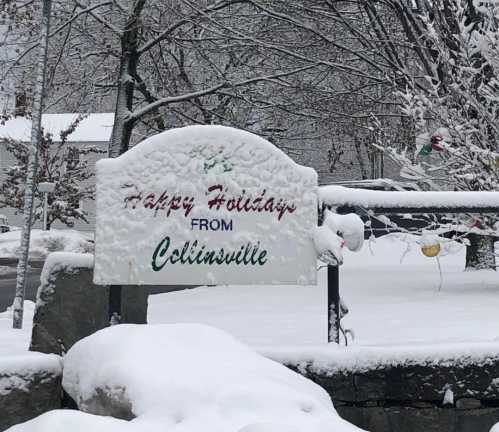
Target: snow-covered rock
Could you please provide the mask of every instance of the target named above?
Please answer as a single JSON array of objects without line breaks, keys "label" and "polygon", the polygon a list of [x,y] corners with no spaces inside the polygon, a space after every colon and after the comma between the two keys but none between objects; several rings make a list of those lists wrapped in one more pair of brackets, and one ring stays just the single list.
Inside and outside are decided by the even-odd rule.
[{"label": "snow-covered rock", "polygon": [[[34,316],[30,349],[38,352],[61,354],[79,340],[109,325],[109,295],[110,287],[93,285],[93,266],[94,258],[92,254],[81,254],[66,252],[53,252],[46,258],[40,279],[41,283],[38,289],[36,307]],[[143,287],[128,285],[121,288],[121,322],[138,324],[145,323],[147,318],[147,302],[148,290]]]},{"label": "snow-covered rock", "polygon": [[261,356],[222,331],[200,324],[172,324],[168,325],[121,325],[104,329],[78,342],[66,355],[63,382],[64,388],[77,403],[80,409],[90,414],[120,414],[124,418],[135,418],[131,423],[116,422],[105,425],[100,417],[94,418],[79,413],[69,420],[66,414],[53,413],[11,431],[50,431],[63,415],[67,430],[81,430],[72,426],[81,422],[92,426],[92,431],[125,427],[118,430],[148,431],[189,432],[206,431],[229,432],[321,432],[327,430],[342,432],[360,430],[341,419],[335,411],[329,396],[322,388],[285,367]]},{"label": "snow-covered rock", "polygon": [[[85,253],[63,252],[54,252],[47,256],[40,278],[42,285],[52,285],[57,274],[58,273],[63,271],[70,274],[73,270],[77,270],[83,268],[92,269],[94,259],[93,254]],[[40,300],[38,297],[37,301],[39,304]]]},{"label": "snow-covered rock", "polygon": [[0,356],[0,432],[14,424],[27,421],[45,412],[61,406],[61,391],[62,363],[60,357],[31,352],[26,352],[15,355],[8,355]]}]

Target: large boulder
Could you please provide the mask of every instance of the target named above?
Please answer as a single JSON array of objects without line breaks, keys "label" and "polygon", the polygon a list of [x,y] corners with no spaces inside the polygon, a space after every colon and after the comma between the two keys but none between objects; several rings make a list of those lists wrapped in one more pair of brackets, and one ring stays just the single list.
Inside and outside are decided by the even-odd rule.
[{"label": "large boulder", "polygon": [[[75,342],[99,330],[109,326],[109,286],[99,286],[93,284],[93,255],[89,254],[63,253],[57,252],[49,255],[45,263],[41,276],[41,284],[38,290],[30,350],[39,352],[60,354],[69,349]],[[122,322],[133,323],[145,323],[147,319],[147,298],[148,292],[147,287],[127,286],[122,288],[121,299],[122,311],[121,316]]]},{"label": "large boulder", "polygon": [[328,395],[322,388],[287,368],[258,354],[220,330],[197,324],[172,324],[168,325],[122,325],[106,328],[76,343],[66,355],[62,387],[76,402],[79,409],[90,414],[113,416],[123,419],[135,419],[132,423],[139,430],[178,432],[203,430],[222,432],[250,431],[319,432],[329,430],[337,432],[358,431],[359,429],[343,421],[337,414]]},{"label": "large boulder", "polygon": [[0,358],[0,432],[15,424],[29,420],[45,412],[61,407],[61,389],[62,369],[61,360],[58,356],[35,353],[28,353],[23,355],[9,356]]}]

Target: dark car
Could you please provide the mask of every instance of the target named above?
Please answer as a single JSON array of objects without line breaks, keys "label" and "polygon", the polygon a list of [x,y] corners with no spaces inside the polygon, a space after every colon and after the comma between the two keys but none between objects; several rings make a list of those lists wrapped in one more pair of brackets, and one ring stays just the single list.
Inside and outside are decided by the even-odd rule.
[{"label": "dark car", "polygon": [[10,230],[10,226],[9,226],[7,217],[3,215],[0,215],[0,233],[2,233],[9,232]]}]

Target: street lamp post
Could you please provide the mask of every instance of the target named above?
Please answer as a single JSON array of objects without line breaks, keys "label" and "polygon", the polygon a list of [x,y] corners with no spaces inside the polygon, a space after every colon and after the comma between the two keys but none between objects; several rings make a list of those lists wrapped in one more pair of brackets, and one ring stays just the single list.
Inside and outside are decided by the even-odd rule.
[{"label": "street lamp post", "polygon": [[38,184],[38,191],[44,194],[43,217],[43,230],[46,231],[47,229],[48,207],[48,194],[53,192],[55,188],[55,183],[49,182],[42,182]]}]

